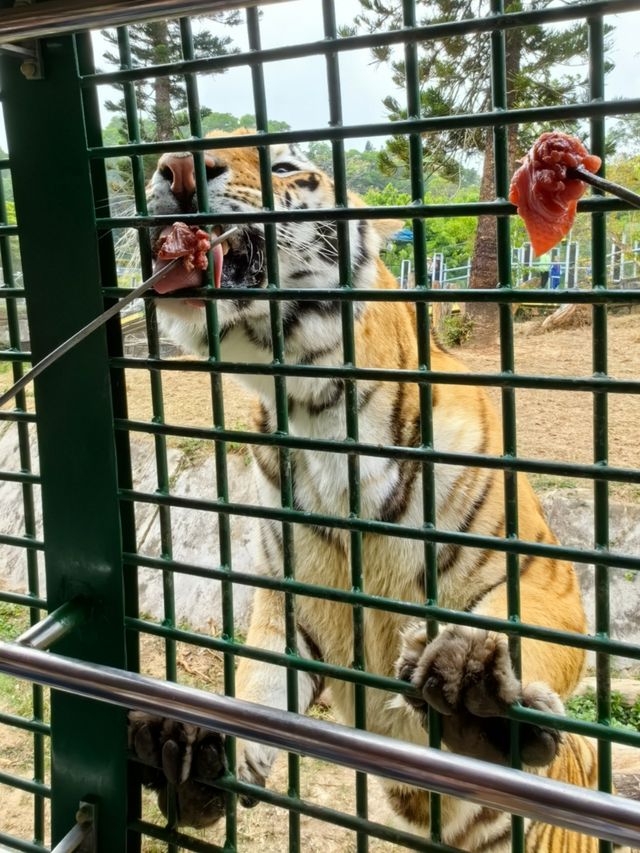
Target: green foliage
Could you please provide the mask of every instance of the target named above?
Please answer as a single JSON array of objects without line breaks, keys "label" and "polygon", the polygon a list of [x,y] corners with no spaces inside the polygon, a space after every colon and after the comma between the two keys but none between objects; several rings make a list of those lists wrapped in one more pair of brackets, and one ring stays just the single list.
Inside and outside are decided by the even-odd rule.
[{"label": "green foliage", "polygon": [[[183,76],[163,77],[136,81],[135,87],[141,138],[145,141],[168,139],[181,135],[181,127],[188,125],[186,88]],[[149,23],[129,26],[131,60],[134,65],[149,66],[180,62],[183,58],[180,25],[178,20],[161,20]],[[196,28],[193,35],[194,53],[196,58],[224,55],[234,51],[231,36],[216,36],[209,30]],[[119,117],[118,131],[122,142],[127,140],[124,99],[105,101],[105,107]],[[241,21],[238,12],[209,14],[208,20],[234,26]],[[104,54],[104,58],[113,65],[120,66],[120,51],[108,50]],[[101,34],[109,44],[118,49],[118,37],[116,31],[106,30]],[[202,109],[201,118],[207,117],[208,109]]]},{"label": "green foliage", "polygon": [[[611,724],[615,727],[635,731],[640,731],[640,696],[633,704],[629,703],[619,691],[613,691],[611,695]],[[595,692],[591,690],[581,696],[572,697],[566,704],[567,715],[573,718],[589,722],[597,722],[597,702]]]},{"label": "green foliage", "polygon": [[10,640],[14,639],[28,627],[28,610],[24,607],[4,602],[0,602],[0,640]]},{"label": "green foliage", "polygon": [[[369,141],[363,151],[352,149],[345,151],[345,159],[347,182],[349,190],[363,196],[372,190],[384,190],[388,183],[388,178],[379,170],[379,153]],[[324,142],[313,142],[308,145],[305,153],[315,164],[329,175],[333,175],[333,158],[331,144]],[[402,193],[409,192],[409,182],[406,176],[394,181],[394,189]]]},{"label": "green foliage", "polygon": [[15,225],[17,221],[16,216],[15,203],[12,201],[5,201],[6,211],[6,220],[7,224],[11,225]]},{"label": "green foliage", "polygon": [[[425,220],[426,237],[428,254],[442,253],[446,264],[451,268],[465,265],[472,252],[477,226],[477,218],[471,217],[431,218]],[[438,176],[433,176],[426,184],[425,202],[429,204],[478,201],[477,180],[475,186],[466,186],[448,181]],[[395,183],[388,183],[381,189],[369,189],[363,197],[366,205],[377,206],[404,206],[411,203],[410,193],[399,190]],[[394,275],[398,276],[402,259],[413,259],[412,244],[390,244],[382,256]],[[410,226],[408,220],[405,225]]]},{"label": "green foliage", "polygon": [[461,313],[448,315],[443,318],[441,335],[445,346],[460,346],[470,340],[473,332],[474,322],[470,317]]},{"label": "green foliage", "polygon": [[[533,26],[505,31],[507,105],[509,109],[574,102],[583,96],[587,66],[587,29],[583,21],[563,28]],[[491,108],[491,37],[489,33],[478,33],[420,42],[418,70],[419,80],[420,117],[428,117],[483,112]],[[459,173],[462,154],[486,149],[486,129],[463,128],[425,134],[423,160],[425,173],[438,173],[451,180]],[[422,26],[488,15],[491,11],[489,0],[417,0],[417,25]],[[351,32],[374,32],[400,28],[403,24],[403,3],[399,0],[360,0],[361,11],[356,17]],[[405,136],[397,136],[388,142],[380,157],[380,168],[388,175],[406,172],[409,160],[408,143]],[[374,61],[390,63],[394,84],[403,91],[406,85],[405,62],[389,45],[372,49]],[[409,117],[403,101],[390,94],[383,101],[391,120],[396,121]],[[521,130],[520,149],[527,150],[531,140],[541,132],[541,127],[527,126],[524,137]],[[551,5],[552,0],[533,0],[527,8],[541,9]],[[508,12],[520,11],[524,4],[519,0],[509,3]]]}]

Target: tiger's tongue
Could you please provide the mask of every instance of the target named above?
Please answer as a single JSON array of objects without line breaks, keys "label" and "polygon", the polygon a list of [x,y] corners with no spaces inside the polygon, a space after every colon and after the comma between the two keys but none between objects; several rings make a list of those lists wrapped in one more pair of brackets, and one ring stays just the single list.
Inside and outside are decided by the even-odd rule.
[{"label": "tiger's tongue", "polygon": [[[203,274],[201,270],[195,269],[188,272],[180,262],[170,272],[154,285],[154,290],[160,294],[170,293],[178,290],[203,286]],[[223,247],[219,244],[213,247],[214,281],[215,287],[220,287],[223,262]],[[156,272],[166,266],[170,261],[154,260],[153,271]]]}]

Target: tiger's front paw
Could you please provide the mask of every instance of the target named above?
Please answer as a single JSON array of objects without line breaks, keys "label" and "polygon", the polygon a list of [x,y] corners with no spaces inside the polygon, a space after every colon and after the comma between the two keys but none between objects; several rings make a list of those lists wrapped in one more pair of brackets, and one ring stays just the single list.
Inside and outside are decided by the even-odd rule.
[{"label": "tiger's front paw", "polygon": [[224,814],[224,794],[204,782],[211,783],[224,774],[226,767],[222,735],[201,728],[135,711],[129,713],[129,747],[142,762],[141,781],[145,786],[157,791],[158,803],[163,814],[167,816],[167,784],[175,785],[178,824],[204,828],[214,823]]},{"label": "tiger's front paw", "polygon": [[[544,683],[536,682],[522,686],[512,669],[506,637],[497,633],[461,626],[449,626],[428,644],[425,630],[422,625],[405,633],[400,656],[396,664],[397,677],[413,684],[420,693],[420,698],[408,697],[407,702],[424,713],[429,705],[442,714],[442,733],[445,744],[451,751],[503,764],[508,763],[510,757],[511,727],[506,715],[509,706],[518,701],[524,706],[561,715],[565,710],[558,695]],[[548,765],[556,757],[561,741],[560,733],[550,728],[527,724],[520,724],[520,752],[523,763],[532,767]]]}]

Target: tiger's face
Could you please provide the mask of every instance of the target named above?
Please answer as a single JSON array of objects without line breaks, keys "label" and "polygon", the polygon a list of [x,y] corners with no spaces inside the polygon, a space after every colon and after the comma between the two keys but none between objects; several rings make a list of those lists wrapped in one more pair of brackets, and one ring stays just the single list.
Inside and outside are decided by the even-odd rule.
[{"label": "tiger's face", "polygon": [[[269,311],[267,302],[232,298],[233,288],[264,288],[267,284],[264,225],[251,222],[251,214],[263,210],[258,151],[254,148],[240,147],[208,151],[204,155],[208,189],[209,211],[220,217],[214,232],[221,233],[229,228],[224,214],[247,214],[247,224],[241,224],[224,246],[220,287],[230,291],[229,298],[218,301],[218,316],[222,333],[242,322],[259,335],[268,335]],[[276,224],[278,268],[280,287],[326,288],[339,286],[337,227],[334,221],[294,221]],[[274,208],[280,212],[335,207],[333,181],[309,160],[296,145],[281,145],[270,148]],[[148,187],[148,207],[151,214],[175,215],[177,221],[184,213],[197,213],[196,187],[193,158],[188,152],[162,155]],[[160,322],[165,332],[185,349],[205,354],[206,350],[206,322],[203,302],[191,299],[183,300],[174,297],[158,301]],[[352,280],[355,287],[373,286],[380,241],[378,234],[371,224],[363,220],[349,222]],[[202,285],[201,275],[197,272],[172,276],[170,291]],[[304,303],[282,302],[284,332],[295,313],[305,310]],[[154,244],[162,230],[156,228],[152,236]]]}]

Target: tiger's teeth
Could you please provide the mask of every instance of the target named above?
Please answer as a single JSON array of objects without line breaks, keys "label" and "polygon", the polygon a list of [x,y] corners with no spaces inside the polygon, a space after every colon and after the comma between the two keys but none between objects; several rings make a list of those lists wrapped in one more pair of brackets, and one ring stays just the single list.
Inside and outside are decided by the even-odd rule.
[{"label": "tiger's teeth", "polygon": [[222,253],[223,251],[223,256],[224,256],[228,253],[230,248],[229,244],[230,243],[226,240],[221,243]]}]

